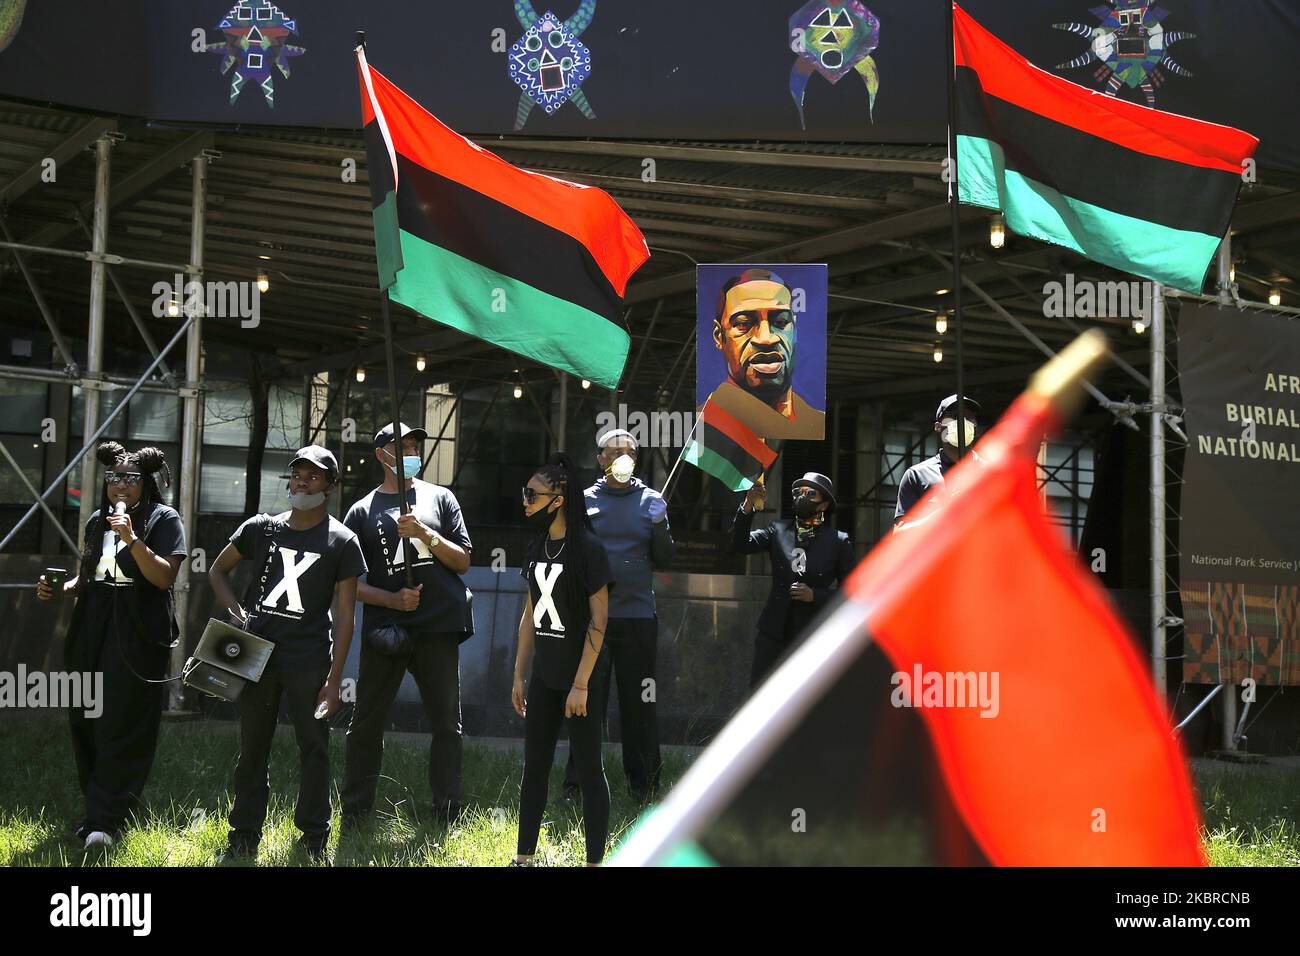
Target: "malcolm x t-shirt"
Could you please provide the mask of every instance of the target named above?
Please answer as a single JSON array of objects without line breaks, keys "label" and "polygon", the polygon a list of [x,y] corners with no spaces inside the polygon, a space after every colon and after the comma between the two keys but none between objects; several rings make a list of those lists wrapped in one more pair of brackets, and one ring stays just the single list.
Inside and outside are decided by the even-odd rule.
[{"label": "malcolm x t-shirt", "polygon": [[[589,597],[614,581],[604,546],[596,535],[588,531],[583,537],[584,548],[576,554],[571,553],[569,543],[557,548],[558,542],[541,535],[530,544],[525,565],[520,572],[528,583],[533,608],[534,646],[533,676],[552,689],[567,690],[572,686],[585,646],[590,615]],[[578,589],[571,584],[570,578],[574,578],[582,585]]]},{"label": "malcolm x t-shirt", "polygon": [[[415,586],[423,585],[418,608],[406,613],[371,603],[363,605],[363,627],[366,632],[390,623],[469,635],[474,631],[468,590],[460,576],[445,566],[432,550],[417,538],[401,539],[396,530],[400,510],[397,494],[376,489],[350,507],[343,523],[358,536],[367,565],[367,584],[394,593],[407,586],[406,566],[409,561]],[[450,490],[415,478],[406,498],[413,515],[444,538],[469,552],[471,543],[457,500]]]},{"label": "malcolm x t-shirt", "polygon": [[277,516],[257,515],[245,521],[229,539],[243,557],[260,563],[247,598],[248,630],[277,644],[270,663],[276,670],[328,666],[332,657],[331,608],[336,582],[365,573],[366,565],[357,537],[332,515],[307,530],[295,530],[288,525],[290,511]]}]

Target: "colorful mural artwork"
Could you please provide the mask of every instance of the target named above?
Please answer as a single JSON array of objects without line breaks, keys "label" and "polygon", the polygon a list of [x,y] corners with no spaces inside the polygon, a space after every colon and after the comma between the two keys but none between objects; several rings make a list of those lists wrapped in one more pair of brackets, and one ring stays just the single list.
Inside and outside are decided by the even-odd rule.
[{"label": "colorful mural artwork", "polygon": [[297,22],[267,0],[240,0],[226,15],[217,26],[224,36],[223,42],[206,45],[205,52],[222,54],[221,74],[225,75],[234,70],[230,88],[229,104],[233,106],[249,81],[260,87],[268,107],[274,108],[273,66],[286,78],[290,75],[288,58],[305,54],[305,48],[288,43],[289,37],[298,35]]},{"label": "colorful mural artwork", "polygon": [[514,130],[522,129],[535,106],[540,105],[549,116],[554,113],[566,102],[571,101],[586,118],[594,120],[595,114],[581,88],[591,72],[592,64],[589,49],[577,39],[592,21],[597,0],[582,0],[577,11],[565,21],[549,10],[539,16],[530,0],[514,0],[515,14],[526,33],[508,49],[509,75],[521,89]]},{"label": "colorful mural artwork", "polygon": [[1088,39],[1092,45],[1088,52],[1057,66],[1058,71],[1096,64],[1095,78],[1107,94],[1117,96],[1123,87],[1142,92],[1147,106],[1156,106],[1156,90],[1164,81],[1164,70],[1182,77],[1192,77],[1192,73],[1174,61],[1168,51],[1176,42],[1197,37],[1194,33],[1165,31],[1163,23],[1170,11],[1155,5],[1154,0],[1110,0],[1108,5],[1093,8],[1090,12],[1102,22],[1094,27],[1079,23],[1057,23],[1054,27]]},{"label": "colorful mural artwork", "polygon": [[814,72],[820,73],[832,85],[847,75],[857,73],[865,83],[868,93],[868,114],[874,121],[874,107],[879,87],[878,67],[871,55],[877,48],[880,36],[879,19],[858,0],[811,0],[789,18],[789,32],[792,48],[798,54],[790,75],[790,90],[799,114],[801,126],[806,129],[804,103],[807,86]]}]

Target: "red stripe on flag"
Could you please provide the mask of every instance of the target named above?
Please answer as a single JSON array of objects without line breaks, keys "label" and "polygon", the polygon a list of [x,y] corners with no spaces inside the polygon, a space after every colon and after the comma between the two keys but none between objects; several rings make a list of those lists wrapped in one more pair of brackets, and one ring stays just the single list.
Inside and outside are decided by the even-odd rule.
[{"label": "red stripe on flag", "polygon": [[[634,222],[608,194],[597,188],[572,183],[520,169],[450,129],[371,66],[370,75],[377,102],[386,119],[395,150],[405,158],[570,235],[586,247],[618,295],[624,296],[628,279],[650,255],[644,237]],[[370,123],[375,117],[361,76],[362,123]]]},{"label": "red stripe on flag", "polygon": [[979,707],[921,706],[954,802],[990,861],[1000,865],[1102,865],[1187,866],[1203,864],[1198,812],[1183,757],[1149,674],[1107,600],[1047,520],[1036,487],[1032,449],[1047,428],[1050,413],[1041,399],[1024,397],[978,447],[987,464],[967,459],[929,496],[942,514],[888,538],[847,580],[846,592],[869,607],[867,626],[900,674],[953,674],[998,675],[997,716],[982,717]]},{"label": "red stripe on flag", "polygon": [[728,412],[707,400],[700,415],[706,423],[718,429],[762,464],[764,469],[768,468],[777,457],[777,453],[763,442],[755,433]]},{"label": "red stripe on flag", "polygon": [[1242,161],[1253,155],[1260,140],[1232,127],[1202,121],[1138,105],[1080,86],[1035,66],[954,4],[955,63],[975,70],[986,93],[1063,124],[1142,153],[1192,165],[1236,173],[1242,172]]}]

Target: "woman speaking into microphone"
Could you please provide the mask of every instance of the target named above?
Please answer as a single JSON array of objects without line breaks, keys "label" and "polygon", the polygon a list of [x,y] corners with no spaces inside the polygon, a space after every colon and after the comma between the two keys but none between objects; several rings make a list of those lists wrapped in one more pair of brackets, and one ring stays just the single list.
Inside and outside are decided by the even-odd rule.
[{"label": "woman speaking into microphone", "polygon": [[[69,670],[103,674],[102,713],[92,720],[80,709],[71,710],[72,738],[80,785],[85,799],[85,817],[76,832],[87,848],[109,845],[138,805],[153,762],[164,699],[163,680],[171,647],[179,635],[171,588],[187,551],[179,513],[163,503],[155,476],[160,470],[168,477],[163,451],[149,446],[129,454],[118,442],[100,443],[96,455],[106,468],[100,506],[87,523],[78,575],[61,587],[63,592],[75,594],[76,600],[65,645],[65,665]],[[37,598],[48,601],[57,596],[42,574],[37,586]]]}]

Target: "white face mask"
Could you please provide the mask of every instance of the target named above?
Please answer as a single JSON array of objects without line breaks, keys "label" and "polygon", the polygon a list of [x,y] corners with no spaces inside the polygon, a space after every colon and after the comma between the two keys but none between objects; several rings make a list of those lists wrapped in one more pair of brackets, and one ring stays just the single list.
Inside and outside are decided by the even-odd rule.
[{"label": "white face mask", "polygon": [[[951,447],[958,447],[957,424],[956,420],[950,420],[943,427],[941,434],[941,439],[943,443]],[[965,445],[967,448],[974,444],[975,437],[975,424],[969,420],[963,420]]]},{"label": "white face mask", "polygon": [[607,468],[607,473],[618,482],[623,483],[629,481],[633,474],[635,466],[635,461],[631,456],[624,454],[618,458]]}]

